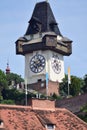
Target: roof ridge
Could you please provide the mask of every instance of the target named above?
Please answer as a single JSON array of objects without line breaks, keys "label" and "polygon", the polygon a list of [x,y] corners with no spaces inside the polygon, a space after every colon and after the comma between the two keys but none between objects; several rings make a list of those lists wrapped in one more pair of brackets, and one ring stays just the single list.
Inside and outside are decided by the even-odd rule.
[{"label": "roof ridge", "polygon": [[27,106],[17,105],[10,105],[4,104],[0,104],[0,108],[8,108],[6,109],[11,108],[20,108],[27,109],[27,108],[31,109],[31,106]]}]

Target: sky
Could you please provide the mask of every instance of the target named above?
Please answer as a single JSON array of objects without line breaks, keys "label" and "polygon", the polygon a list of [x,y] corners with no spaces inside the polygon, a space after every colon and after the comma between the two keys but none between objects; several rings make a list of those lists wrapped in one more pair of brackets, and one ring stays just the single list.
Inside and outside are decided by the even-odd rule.
[{"label": "sky", "polygon": [[[73,41],[72,46],[72,55],[64,58],[65,73],[67,74],[67,70],[69,65],[71,69],[71,75],[72,75],[83,78],[85,74],[87,74],[87,28],[87,0],[48,0],[52,9],[53,12],[59,28],[63,36],[67,37]],[[12,73],[16,73],[21,76],[24,77],[25,60],[23,55],[16,55],[15,42],[18,38],[24,35],[27,29],[28,25],[28,21],[30,20],[32,14],[36,3],[39,2],[44,1],[42,0],[1,0],[0,3],[0,69],[4,71],[4,73],[8,62]]]}]

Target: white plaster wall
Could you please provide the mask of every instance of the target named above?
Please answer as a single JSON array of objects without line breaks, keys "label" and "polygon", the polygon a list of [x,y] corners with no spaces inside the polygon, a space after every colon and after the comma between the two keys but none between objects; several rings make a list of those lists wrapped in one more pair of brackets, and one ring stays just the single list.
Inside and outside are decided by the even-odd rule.
[{"label": "white plaster wall", "polygon": [[[39,73],[35,73],[31,71],[29,65],[31,59],[35,54],[36,56],[36,52],[38,52],[36,51],[31,54],[26,54],[25,57],[25,79],[27,79],[27,83],[31,83],[29,84],[37,82],[38,79],[46,80],[45,79],[46,72],[48,72],[49,78],[49,80],[53,81],[57,81],[61,82],[61,81],[64,77],[64,61],[63,56],[59,54],[49,50],[46,51],[38,51],[39,55],[40,54],[44,56],[46,60],[46,64],[44,70],[43,71]],[[61,72],[58,74],[55,73],[52,68],[51,63],[51,59],[53,54],[57,54],[60,60],[61,64]]]},{"label": "white plaster wall", "polygon": [[[49,80],[54,81],[56,81],[61,82],[64,77],[64,62],[63,55],[56,53],[52,51],[45,52],[47,53],[47,64],[46,71],[48,72],[49,76]],[[59,74],[57,74],[53,71],[51,63],[52,58],[53,54],[56,55],[58,55],[61,65],[61,70]]]},{"label": "white plaster wall", "polygon": [[[48,64],[49,68],[48,66],[49,70],[48,73],[49,71],[49,79],[52,81],[56,81],[61,82],[64,77],[64,62],[63,55],[57,54],[59,58],[61,66],[61,70],[59,74],[58,72],[58,74],[54,72],[54,70],[52,68],[51,61],[52,57],[52,53],[50,54],[51,56],[49,62],[49,66]],[[53,51],[53,53],[54,53],[54,52]],[[55,54],[56,54],[56,53],[55,52]]]}]

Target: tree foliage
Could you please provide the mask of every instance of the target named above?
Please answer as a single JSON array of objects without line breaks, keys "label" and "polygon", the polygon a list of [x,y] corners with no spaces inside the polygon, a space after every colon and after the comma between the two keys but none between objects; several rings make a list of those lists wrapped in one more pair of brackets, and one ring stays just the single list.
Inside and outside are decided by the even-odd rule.
[{"label": "tree foliage", "polygon": [[[69,85],[70,91],[70,95],[75,96],[79,94],[79,92],[80,94],[82,89],[83,83],[84,85],[83,79],[79,78],[75,76],[71,76],[71,84]],[[60,91],[62,95],[67,96],[68,92],[68,76],[66,75],[65,74],[65,78],[64,78],[62,83],[60,85]]]},{"label": "tree foliage", "polygon": [[25,93],[20,92],[16,89],[15,88],[11,89],[3,89],[2,94],[4,100],[12,100],[16,103],[14,104],[23,104],[21,102],[23,101],[25,97]]},{"label": "tree foliage", "polygon": [[2,99],[1,104],[5,104],[14,105],[15,104],[14,100],[3,100]]},{"label": "tree foliage", "polygon": [[10,73],[6,75],[7,81],[8,81],[8,85],[12,85],[11,84],[13,80],[15,84],[17,84],[23,82],[24,80],[25,79],[21,78],[21,76],[13,73]]},{"label": "tree foliage", "polygon": [[62,83],[60,83],[60,93],[62,96],[66,96],[68,93],[68,76],[66,74],[64,79],[63,77]]},{"label": "tree foliage", "polygon": [[87,123],[87,104],[83,106],[80,111],[81,113],[78,114],[79,119],[80,118]]},{"label": "tree foliage", "polygon": [[84,84],[82,90],[84,91],[82,92],[87,92],[87,74],[86,74],[83,79],[84,80]]},{"label": "tree foliage", "polygon": [[1,70],[0,71],[0,97],[1,95],[2,90],[8,86],[8,83],[7,82],[5,73]]},{"label": "tree foliage", "polygon": [[9,90],[9,85],[13,84],[12,83],[13,80],[16,86],[19,82],[20,83],[24,81],[22,77],[21,79],[21,76],[18,75],[13,73],[7,74],[5,74],[1,69],[0,71],[0,102],[3,103],[7,103],[7,104],[9,103],[12,104],[10,103],[14,104],[13,103],[18,101],[20,104],[20,101],[24,98],[24,94],[22,93],[21,93],[15,89],[14,88],[10,89]]},{"label": "tree foliage", "polygon": [[83,80],[82,79],[75,76],[71,76],[71,80],[70,89],[70,94],[73,96],[79,95],[81,93],[81,89],[83,85]]},{"label": "tree foliage", "polygon": [[[23,105],[25,104],[25,92],[21,92],[19,91],[15,88],[11,89],[3,89],[2,93],[3,99],[6,101],[4,102],[3,100],[3,103],[5,103],[8,102],[6,103],[10,102],[14,104]],[[27,96],[28,99],[32,97],[35,97],[37,95],[33,94],[29,94],[29,92]],[[2,101],[1,102],[2,104]],[[11,102],[12,101],[14,102]]]}]

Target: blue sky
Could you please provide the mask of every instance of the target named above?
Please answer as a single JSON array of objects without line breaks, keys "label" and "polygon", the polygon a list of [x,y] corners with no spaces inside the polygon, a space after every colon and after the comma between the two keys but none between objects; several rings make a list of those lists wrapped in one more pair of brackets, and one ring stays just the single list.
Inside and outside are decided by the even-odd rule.
[{"label": "blue sky", "polygon": [[[77,76],[83,78],[84,75],[87,74],[87,29],[87,0],[49,0],[50,5],[52,9],[57,22],[58,22],[59,28],[63,36],[65,36],[73,40],[72,53],[72,55],[68,57],[64,57],[65,65],[65,73],[67,73],[67,69],[69,65],[71,69],[71,75]],[[23,76],[24,78],[24,57],[19,55],[16,55],[15,46],[15,42],[19,37],[24,35],[28,26],[28,22],[31,17],[34,7],[36,3],[41,1],[43,0],[3,0],[1,1],[0,2],[0,70],[1,68],[4,72],[5,71],[7,62],[9,59],[9,64],[11,71],[11,72],[16,73]]]}]

